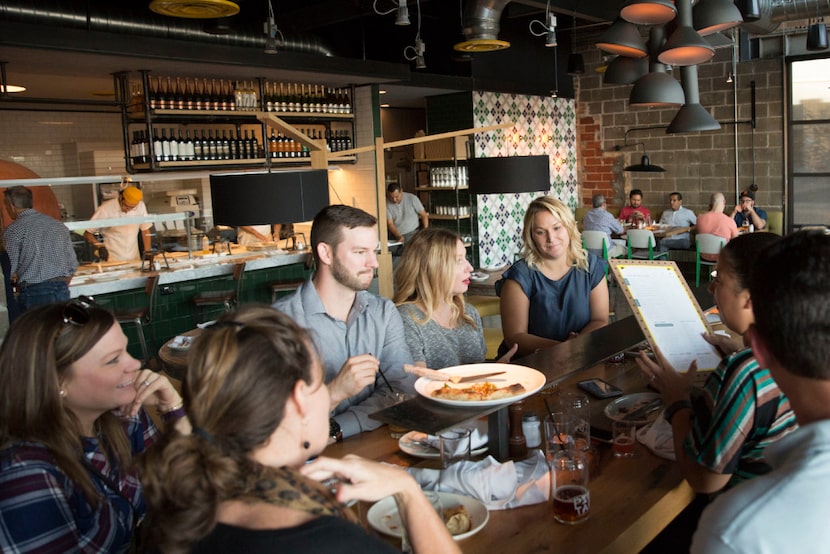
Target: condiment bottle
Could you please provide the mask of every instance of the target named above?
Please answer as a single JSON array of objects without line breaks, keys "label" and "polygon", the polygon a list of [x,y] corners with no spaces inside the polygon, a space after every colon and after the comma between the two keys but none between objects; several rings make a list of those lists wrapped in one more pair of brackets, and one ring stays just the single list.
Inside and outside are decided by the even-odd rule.
[{"label": "condiment bottle", "polygon": [[522,419],[524,408],[524,401],[520,401],[509,406],[508,411],[510,430],[510,434],[508,442],[508,453],[510,458],[515,459],[523,459],[527,457],[527,446],[525,437],[523,433],[522,424]]},{"label": "condiment bottle", "polygon": [[539,417],[536,413],[530,412],[523,416],[522,421],[522,428],[526,443],[527,448],[535,448],[540,447],[542,442]]}]

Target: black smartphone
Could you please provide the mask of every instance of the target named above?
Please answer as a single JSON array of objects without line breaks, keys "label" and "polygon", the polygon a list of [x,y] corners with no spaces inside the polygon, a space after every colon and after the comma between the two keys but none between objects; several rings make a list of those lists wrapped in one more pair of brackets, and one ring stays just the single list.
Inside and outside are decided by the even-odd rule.
[{"label": "black smartphone", "polygon": [[617,387],[600,378],[593,378],[578,382],[577,386],[581,389],[589,393],[595,397],[602,399],[614,397],[622,395],[623,391]]}]

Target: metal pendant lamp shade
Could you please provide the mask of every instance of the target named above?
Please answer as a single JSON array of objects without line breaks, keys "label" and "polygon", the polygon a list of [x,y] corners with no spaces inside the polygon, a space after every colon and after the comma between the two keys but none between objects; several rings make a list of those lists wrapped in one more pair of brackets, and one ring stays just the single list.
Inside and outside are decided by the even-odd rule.
[{"label": "metal pendant lamp shade", "polygon": [[599,49],[612,54],[634,58],[644,57],[648,54],[645,43],[639,32],[638,28],[633,24],[623,20],[618,17],[614,22],[600,37],[596,45]]},{"label": "metal pendant lamp shade", "polygon": [[636,24],[644,25],[663,24],[668,22],[676,17],[677,11],[674,3],[670,0],[628,0],[620,11],[620,16],[627,21]]},{"label": "metal pendant lamp shade", "polygon": [[154,12],[163,15],[174,17],[196,19],[207,19],[225,17],[236,15],[241,10],[237,3],[227,0],[152,0],[149,5],[149,9]]},{"label": "metal pendant lamp shade", "polygon": [[760,0],[736,0],[735,3],[742,15],[744,22],[750,22],[760,20],[761,16]]},{"label": "metal pendant lamp shade", "polygon": [[824,22],[820,21],[812,24],[808,27],[806,46],[807,50],[812,51],[819,51],[828,49],[828,35],[826,26]]},{"label": "metal pendant lamp shade", "polygon": [[653,70],[635,82],[630,94],[629,103],[630,107],[679,107],[685,103],[685,96],[680,82],[664,71],[657,71]]},{"label": "metal pendant lamp shade", "polygon": [[648,155],[642,155],[640,164],[635,164],[624,167],[624,171],[631,172],[665,172],[665,169],[660,166],[651,164]]},{"label": "metal pendant lamp shade", "polygon": [[668,128],[666,132],[670,134],[705,131],[720,130],[720,125],[700,103],[699,97],[697,65],[681,67],[682,85],[686,102],[678,111]]},{"label": "metal pendant lamp shade", "polygon": [[701,0],[693,7],[693,28],[702,36],[706,36],[738,26],[743,22],[743,17],[740,11],[731,0]]},{"label": "metal pendant lamp shade", "polygon": [[571,75],[580,75],[585,73],[585,67],[583,55],[579,53],[572,53],[568,55],[567,68],[567,73]]},{"label": "metal pendant lamp shade", "polygon": [[663,63],[678,66],[696,65],[710,60],[714,55],[714,48],[692,28],[692,9],[690,0],[677,0],[678,16],[677,20],[678,25],[668,38],[658,56],[658,60]]},{"label": "metal pendant lamp shade", "polygon": [[648,73],[648,62],[647,58],[631,58],[623,56],[618,56],[609,62],[608,66],[603,76],[603,84],[633,84]]}]

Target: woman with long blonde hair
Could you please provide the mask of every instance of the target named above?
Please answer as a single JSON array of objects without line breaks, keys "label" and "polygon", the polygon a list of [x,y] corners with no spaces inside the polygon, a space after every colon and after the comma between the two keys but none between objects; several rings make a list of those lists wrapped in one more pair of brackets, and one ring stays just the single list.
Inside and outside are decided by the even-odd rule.
[{"label": "woman with long blonde hair", "polygon": [[394,273],[394,292],[393,301],[397,306],[404,324],[407,343],[416,365],[435,369],[463,364],[480,362],[485,359],[486,350],[480,316],[474,306],[465,303],[464,295],[469,285],[472,267],[466,258],[466,249],[458,234],[447,229],[433,227],[418,232],[406,245]]},{"label": "woman with long blonde hair", "polygon": [[506,271],[496,285],[496,290],[500,297],[502,324],[505,339],[499,352],[518,344],[519,356],[530,354],[539,349],[557,344],[575,336],[608,325],[609,303],[604,261],[582,248],[581,237],[571,210],[559,200],[549,196],[543,196],[531,201],[524,218],[522,258]]}]

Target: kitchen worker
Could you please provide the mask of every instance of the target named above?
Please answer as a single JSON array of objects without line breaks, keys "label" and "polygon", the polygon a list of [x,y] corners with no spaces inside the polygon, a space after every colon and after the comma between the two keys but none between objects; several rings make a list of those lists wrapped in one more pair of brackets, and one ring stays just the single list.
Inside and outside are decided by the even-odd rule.
[{"label": "kitchen worker", "polygon": [[[128,224],[99,228],[104,239],[103,243],[96,238],[95,233],[99,229],[87,229],[84,234],[84,239],[98,249],[105,246],[105,252],[109,255],[100,256],[102,260],[121,261],[140,260],[140,255],[137,240],[137,235],[140,228],[144,251],[150,251],[151,245],[150,230],[152,223],[132,223]],[[143,201],[143,194],[141,190],[133,186],[128,186],[119,192],[118,197],[106,201],[101,204],[92,216],[90,220],[148,216],[148,212]]]}]

